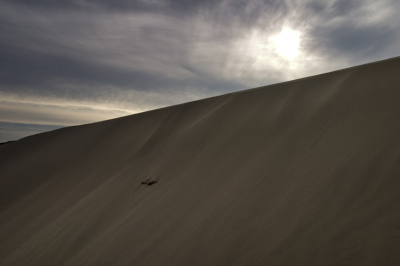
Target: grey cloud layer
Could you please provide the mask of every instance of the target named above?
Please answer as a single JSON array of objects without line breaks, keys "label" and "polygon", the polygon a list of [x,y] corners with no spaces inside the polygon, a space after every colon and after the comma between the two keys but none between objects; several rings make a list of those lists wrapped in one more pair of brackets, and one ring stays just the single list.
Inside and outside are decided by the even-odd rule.
[{"label": "grey cloud layer", "polygon": [[14,123],[0,122],[0,143],[18,139],[31,135],[47,131],[53,130],[59,128],[59,126],[40,125],[30,124],[22,124]]},{"label": "grey cloud layer", "polygon": [[[0,93],[3,97],[3,108],[12,101],[14,105],[28,103],[39,105],[49,101],[64,108],[87,105],[97,109],[119,109],[132,113],[252,87],[259,86],[315,74],[399,55],[399,2],[394,0],[374,1],[370,0],[304,1],[255,1],[176,1],[146,0],[139,1],[71,0],[50,1],[6,0],[0,3]],[[275,56],[274,52],[263,44],[285,27],[289,27],[301,32],[301,54],[293,63]],[[71,114],[71,124],[77,117]]]}]

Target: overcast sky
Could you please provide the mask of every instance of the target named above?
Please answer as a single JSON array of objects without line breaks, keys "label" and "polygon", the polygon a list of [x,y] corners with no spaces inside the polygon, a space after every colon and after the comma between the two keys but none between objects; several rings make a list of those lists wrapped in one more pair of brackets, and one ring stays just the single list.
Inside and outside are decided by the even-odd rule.
[{"label": "overcast sky", "polygon": [[17,139],[32,134],[65,126],[94,122],[185,102],[331,71],[400,55],[400,1],[396,0],[237,0],[223,1],[197,0],[56,0],[0,0],[0,142]]}]

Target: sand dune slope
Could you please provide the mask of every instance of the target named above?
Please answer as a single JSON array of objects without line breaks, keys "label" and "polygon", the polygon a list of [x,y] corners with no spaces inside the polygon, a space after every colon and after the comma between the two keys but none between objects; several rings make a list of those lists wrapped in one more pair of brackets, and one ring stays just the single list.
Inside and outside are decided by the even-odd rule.
[{"label": "sand dune slope", "polygon": [[[0,265],[400,265],[400,57],[379,62],[307,78],[221,96],[98,123],[66,128],[32,136],[0,147]],[[159,181],[151,186],[140,183],[146,179]]]}]

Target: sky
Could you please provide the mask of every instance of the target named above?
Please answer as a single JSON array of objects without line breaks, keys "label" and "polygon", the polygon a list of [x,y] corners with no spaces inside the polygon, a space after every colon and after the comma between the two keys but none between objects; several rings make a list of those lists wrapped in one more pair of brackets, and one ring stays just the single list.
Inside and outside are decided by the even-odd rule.
[{"label": "sky", "polygon": [[26,136],[62,127],[90,123],[242,90],[286,81],[389,58],[400,56],[400,0],[223,0],[219,1],[203,0],[138,0],[134,1],[118,0],[0,0],[0,142],[19,139]]}]

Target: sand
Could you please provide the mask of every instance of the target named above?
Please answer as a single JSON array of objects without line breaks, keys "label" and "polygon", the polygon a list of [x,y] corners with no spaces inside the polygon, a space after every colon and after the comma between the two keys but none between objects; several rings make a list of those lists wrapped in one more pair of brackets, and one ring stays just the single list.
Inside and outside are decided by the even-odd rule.
[{"label": "sand", "polygon": [[0,265],[400,265],[400,57],[297,80],[229,94],[97,123],[65,128],[28,137],[0,147]]}]

